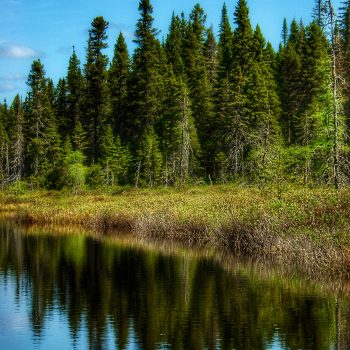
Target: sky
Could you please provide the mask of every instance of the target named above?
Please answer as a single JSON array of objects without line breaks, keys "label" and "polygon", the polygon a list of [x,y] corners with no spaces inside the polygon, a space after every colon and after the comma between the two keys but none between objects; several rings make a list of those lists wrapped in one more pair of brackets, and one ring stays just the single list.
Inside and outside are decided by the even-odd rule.
[{"label": "sky", "polygon": [[[138,8],[138,0],[1,0],[0,25],[0,102],[6,98],[9,105],[17,93],[24,97],[27,91],[26,80],[33,60],[40,58],[47,74],[56,84],[60,77],[65,76],[73,45],[83,65],[84,64],[88,37],[88,31],[93,18],[97,16],[102,16],[109,22],[108,37],[109,48],[105,51],[111,58],[116,39],[120,31],[125,35],[130,52],[134,46],[132,41],[136,22],[139,17]],[[248,0],[250,15],[253,26],[259,24],[267,40],[277,48],[280,41],[283,18],[286,17],[289,24],[294,19],[303,19],[304,23],[309,23],[315,0]],[[173,11],[178,15],[183,11],[187,16],[195,4],[199,2],[207,14],[207,26],[213,25],[214,31],[218,32],[222,7],[224,0],[151,0],[154,9],[155,27],[160,30],[159,39],[165,38]],[[225,0],[232,23],[234,10],[237,0]],[[341,0],[333,0],[335,8],[339,7]]]}]

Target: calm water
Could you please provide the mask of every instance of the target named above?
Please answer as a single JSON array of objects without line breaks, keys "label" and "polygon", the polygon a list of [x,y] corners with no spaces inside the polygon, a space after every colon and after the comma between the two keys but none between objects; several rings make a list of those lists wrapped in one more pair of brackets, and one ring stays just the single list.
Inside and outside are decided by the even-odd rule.
[{"label": "calm water", "polygon": [[346,296],[338,297],[296,280],[287,280],[265,272],[260,275],[254,269],[231,266],[184,251],[171,254],[163,254],[155,249],[137,247],[125,241],[102,241],[86,235],[43,232],[27,231],[4,222],[0,224],[0,350],[27,349],[245,349],[350,349],[350,304]]}]

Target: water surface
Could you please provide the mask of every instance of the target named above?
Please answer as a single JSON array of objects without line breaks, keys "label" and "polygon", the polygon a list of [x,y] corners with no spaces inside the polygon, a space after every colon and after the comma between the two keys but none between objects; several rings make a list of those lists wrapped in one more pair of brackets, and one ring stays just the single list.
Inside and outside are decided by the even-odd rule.
[{"label": "water surface", "polygon": [[140,246],[125,238],[111,240],[78,233],[56,233],[56,229],[23,229],[5,221],[0,223],[0,349],[6,350],[27,349],[236,349],[350,349],[350,304],[347,296],[334,294],[310,282],[287,278],[246,265],[237,265],[232,261],[224,263],[207,256],[180,249],[174,251]]}]

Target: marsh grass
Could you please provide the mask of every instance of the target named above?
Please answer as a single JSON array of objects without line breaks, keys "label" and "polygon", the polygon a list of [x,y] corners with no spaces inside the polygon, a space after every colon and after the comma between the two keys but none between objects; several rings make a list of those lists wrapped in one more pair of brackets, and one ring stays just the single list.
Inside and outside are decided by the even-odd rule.
[{"label": "marsh grass", "polygon": [[289,188],[282,197],[274,188],[260,190],[255,187],[224,186],[198,187],[179,190],[173,189],[126,189],[113,195],[108,194],[88,193],[76,196],[55,192],[30,192],[19,195],[2,193],[0,199],[0,211],[11,212],[17,222],[32,224],[80,225],[104,233],[120,230],[130,231],[140,239],[179,242],[187,246],[208,247],[231,252],[239,256],[254,257],[272,261],[277,264],[289,264],[295,268],[306,270],[310,273],[325,273],[348,275],[350,264],[350,188],[337,191],[327,188],[312,189],[298,188]]}]

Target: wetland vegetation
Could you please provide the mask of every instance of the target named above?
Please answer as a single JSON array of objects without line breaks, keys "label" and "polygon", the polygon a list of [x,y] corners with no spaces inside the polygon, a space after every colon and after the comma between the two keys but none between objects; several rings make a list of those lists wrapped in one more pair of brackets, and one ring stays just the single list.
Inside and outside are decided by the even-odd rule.
[{"label": "wetland vegetation", "polygon": [[328,188],[309,189],[289,187],[283,194],[272,188],[261,190],[251,187],[242,187],[231,185],[194,187],[178,190],[172,188],[150,189],[123,189],[117,194],[86,193],[79,195],[71,195],[53,191],[30,192],[22,194],[7,192],[0,195],[0,211],[8,213],[17,222],[32,224],[58,224],[62,225],[77,224],[102,232],[110,232],[121,229],[132,232],[136,239],[147,238],[151,240],[180,242],[193,247],[207,246],[233,252],[238,255],[270,259],[278,264],[289,264],[314,273],[324,274],[345,275],[349,274],[349,246],[350,218],[349,214],[350,192],[347,188],[336,190]]}]

